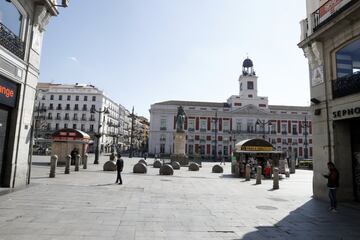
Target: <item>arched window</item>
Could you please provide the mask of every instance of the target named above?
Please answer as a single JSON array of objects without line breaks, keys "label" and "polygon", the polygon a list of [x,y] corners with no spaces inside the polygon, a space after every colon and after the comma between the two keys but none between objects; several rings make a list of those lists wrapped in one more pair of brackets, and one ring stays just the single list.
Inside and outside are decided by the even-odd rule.
[{"label": "arched window", "polygon": [[19,37],[21,33],[22,15],[14,5],[10,2],[4,0],[0,0],[0,24],[5,26],[8,29],[14,34]]}]

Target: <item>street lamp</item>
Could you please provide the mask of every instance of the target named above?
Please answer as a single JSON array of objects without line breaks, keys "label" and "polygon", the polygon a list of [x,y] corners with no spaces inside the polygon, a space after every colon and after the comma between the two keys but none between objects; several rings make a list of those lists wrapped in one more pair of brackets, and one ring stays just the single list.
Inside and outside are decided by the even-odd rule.
[{"label": "street lamp", "polygon": [[307,139],[308,131],[307,131],[309,127],[309,124],[306,118],[306,115],[304,121],[303,125],[300,121],[300,127],[303,128],[304,128],[304,158],[307,159],[308,159],[308,143]]},{"label": "street lamp", "polygon": [[130,159],[133,155],[133,148],[134,132],[134,122],[137,117],[134,113],[134,107],[132,108],[132,112],[128,117],[132,118],[131,119],[131,126],[130,143],[130,150],[129,157]]},{"label": "street lamp", "polygon": [[263,131],[263,138],[265,141],[265,127],[266,125],[271,126],[272,124],[270,120],[268,121],[257,119],[256,124],[256,125],[261,127]]},{"label": "street lamp", "polygon": [[94,107],[89,111],[92,113],[97,113],[99,114],[98,129],[97,134],[94,135],[97,139],[95,153],[95,157],[94,164],[99,164],[99,149],[100,139],[101,135],[100,130],[102,126],[101,123],[101,113],[108,114],[109,114],[109,112],[108,108],[105,107],[104,110],[101,110],[101,108],[98,110],[94,109],[96,108]]},{"label": "street lamp", "polygon": [[217,114],[217,110],[215,113],[215,118],[213,120],[215,126],[213,127],[215,127],[214,132],[215,130],[215,138],[214,153],[214,161],[217,161],[217,132],[218,134],[217,125],[218,119]]}]

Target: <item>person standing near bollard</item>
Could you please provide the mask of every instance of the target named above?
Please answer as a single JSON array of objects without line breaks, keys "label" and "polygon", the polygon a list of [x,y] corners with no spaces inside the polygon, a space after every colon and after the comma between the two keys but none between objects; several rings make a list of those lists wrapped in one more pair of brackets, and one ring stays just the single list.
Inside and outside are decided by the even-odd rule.
[{"label": "person standing near bollard", "polygon": [[330,200],[330,209],[328,210],[335,212],[337,211],[336,189],[339,187],[339,173],[335,166],[332,162],[328,162],[327,167],[328,165],[329,173],[327,174],[323,174],[324,177],[328,179],[327,188],[328,186],[329,191],[328,195]]},{"label": "person standing near bollard", "polygon": [[121,171],[122,173],[124,163],[122,157],[121,159],[121,154],[118,154],[117,156],[117,160],[116,164],[117,168],[117,178],[115,183],[118,183],[118,181],[120,185],[122,184]]}]

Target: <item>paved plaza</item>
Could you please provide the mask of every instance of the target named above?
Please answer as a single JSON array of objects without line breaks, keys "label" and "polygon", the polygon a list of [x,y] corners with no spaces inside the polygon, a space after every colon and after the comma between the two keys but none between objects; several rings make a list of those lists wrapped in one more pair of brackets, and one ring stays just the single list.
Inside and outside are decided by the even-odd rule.
[{"label": "paved plaza", "polygon": [[0,197],[0,239],[38,239],[103,239],[205,239],[209,240],[242,239],[360,239],[360,209],[355,205],[341,204],[337,213],[328,212],[328,203],[312,199],[312,171],[297,170],[296,174],[280,182],[280,190],[272,191],[272,181],[264,180],[262,185],[255,185],[255,179],[247,183],[242,179],[232,177],[230,173],[230,164],[226,163],[224,175],[211,173],[211,169],[214,163],[204,163],[199,172],[190,172],[186,167],[175,171],[173,176],[159,176],[159,170],[148,166],[148,174],[132,174],[132,168],[139,158],[124,158],[125,166],[123,174],[123,185],[115,184],[116,173],[102,171],[102,166],[108,157],[102,156],[99,165],[93,165],[93,156],[90,156],[89,169],[65,175],[63,167],[58,167],[56,178],[48,178],[49,166],[45,163],[50,157],[35,157],[33,162],[31,186],[9,193],[3,193]]}]

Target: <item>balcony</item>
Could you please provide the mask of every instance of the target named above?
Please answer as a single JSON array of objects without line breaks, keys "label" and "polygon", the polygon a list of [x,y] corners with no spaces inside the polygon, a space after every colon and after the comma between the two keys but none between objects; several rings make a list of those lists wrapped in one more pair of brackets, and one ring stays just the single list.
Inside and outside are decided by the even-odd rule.
[{"label": "balcony", "polygon": [[87,107],[83,107],[82,110],[83,111],[87,111]]},{"label": "balcony", "polygon": [[48,120],[52,120],[54,118],[52,116],[48,116],[47,118]]},{"label": "balcony", "polygon": [[165,127],[160,127],[161,132],[162,131],[166,131],[167,128]]},{"label": "balcony", "polygon": [[333,98],[337,98],[346,96],[360,92],[360,71],[359,71],[355,73],[354,74],[345,76],[332,81]]},{"label": "balcony", "polygon": [[59,106],[55,109],[58,110],[62,110],[62,108],[63,107]]},{"label": "balcony", "polygon": [[23,43],[20,38],[13,33],[4,25],[0,22],[0,45],[1,45],[8,50],[14,54],[18,57],[22,59],[24,59],[25,47],[24,41]]},{"label": "balcony", "polygon": [[88,120],[92,121],[95,121],[95,118],[91,118]]},{"label": "balcony", "polygon": [[64,120],[70,120],[70,118],[69,117],[65,117]]},{"label": "balcony", "polygon": [[328,23],[342,12],[348,8],[353,4],[357,2],[358,1],[352,0],[340,0],[342,1],[336,0],[329,0],[313,13],[312,12],[313,30],[314,32],[324,25]]},{"label": "balcony", "polygon": [[86,117],[82,117],[81,119],[82,121],[86,121]]},{"label": "balcony", "polygon": [[75,121],[78,121],[78,118],[77,117],[73,117],[74,122]]},{"label": "balcony", "polygon": [[208,131],[204,128],[200,128],[200,132],[205,132]]},{"label": "balcony", "polygon": [[189,133],[190,132],[194,132],[194,128],[188,128]]},{"label": "balcony", "polygon": [[58,116],[57,115],[56,120],[61,120],[61,118],[62,117]]},{"label": "balcony", "polygon": [[282,131],[281,134],[283,135],[287,135],[288,134],[287,131]]}]

